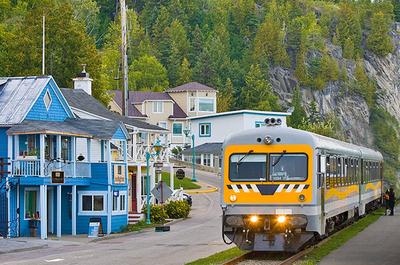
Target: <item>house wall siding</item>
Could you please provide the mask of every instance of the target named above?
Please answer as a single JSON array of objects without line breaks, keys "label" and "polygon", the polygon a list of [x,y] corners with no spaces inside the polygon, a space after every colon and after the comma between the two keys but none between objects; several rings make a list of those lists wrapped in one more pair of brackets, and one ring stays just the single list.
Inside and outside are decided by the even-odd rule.
[{"label": "house wall siding", "polygon": [[[57,121],[63,121],[67,118],[72,117],[67,111],[60,100],[52,86],[48,83],[35,102],[25,118],[27,120],[34,120]],[[47,90],[49,90],[52,101],[48,110],[47,110],[43,99],[45,95]]]}]

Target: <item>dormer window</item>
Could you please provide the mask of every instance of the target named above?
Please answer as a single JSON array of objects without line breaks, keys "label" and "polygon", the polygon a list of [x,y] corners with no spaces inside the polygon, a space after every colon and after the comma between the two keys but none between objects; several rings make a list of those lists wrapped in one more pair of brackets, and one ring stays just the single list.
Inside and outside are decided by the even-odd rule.
[{"label": "dormer window", "polygon": [[52,102],[52,99],[50,94],[48,90],[47,90],[44,96],[44,98],[43,98],[46,109],[47,110],[48,110]]},{"label": "dormer window", "polygon": [[161,101],[154,101],[153,104],[153,113],[162,113],[163,111],[163,102]]}]

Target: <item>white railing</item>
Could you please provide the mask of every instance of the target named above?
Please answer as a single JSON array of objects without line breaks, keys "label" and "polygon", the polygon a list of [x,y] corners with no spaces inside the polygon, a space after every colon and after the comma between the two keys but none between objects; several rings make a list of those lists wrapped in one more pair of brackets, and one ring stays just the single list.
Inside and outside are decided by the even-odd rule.
[{"label": "white railing", "polygon": [[[53,171],[64,171],[64,177],[91,177],[91,164],[86,162],[76,162],[75,175],[74,172],[74,163],[69,162],[45,161],[44,166],[44,176],[50,177]],[[17,176],[41,176],[40,160],[23,160],[16,160],[12,161],[12,175]]]},{"label": "white railing", "polygon": [[12,161],[12,175],[17,176],[40,176],[40,160],[16,160]]},{"label": "white railing", "polygon": [[[141,198],[141,202],[140,209],[137,209],[138,212],[141,212],[142,211],[144,206],[146,205],[147,199],[147,195],[142,195]],[[151,193],[150,198],[150,204],[154,204],[155,203],[155,199],[153,195]]]},{"label": "white railing", "polygon": [[[128,144],[128,152],[127,157],[128,161],[133,162],[142,162],[146,161],[146,153],[150,151],[151,151],[151,146],[146,145],[142,144]],[[171,151],[169,147],[165,146],[159,155],[158,159],[161,161],[165,162],[169,162],[170,157],[171,155]]]}]

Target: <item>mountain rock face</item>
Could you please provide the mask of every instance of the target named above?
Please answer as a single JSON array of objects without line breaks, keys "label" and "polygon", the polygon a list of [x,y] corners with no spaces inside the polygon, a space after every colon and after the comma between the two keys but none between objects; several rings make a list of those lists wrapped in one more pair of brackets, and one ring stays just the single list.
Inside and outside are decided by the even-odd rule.
[{"label": "mountain rock face", "polygon": [[[310,102],[315,100],[322,116],[330,115],[334,115],[339,121],[347,141],[357,144],[368,146],[373,146],[373,134],[369,122],[370,110],[364,98],[360,94],[347,92],[341,81],[330,81],[323,90],[316,90],[305,87],[301,87],[303,102],[307,112],[307,107]],[[379,57],[366,50],[363,60],[366,72],[370,79],[375,81],[377,86],[377,104],[392,115],[400,122],[400,24],[396,22],[391,33],[395,49],[392,53],[383,58]],[[292,94],[298,82],[292,70],[284,69],[280,67],[276,67],[270,70],[271,83],[274,90],[278,95],[283,106],[289,106],[292,99]],[[343,58],[341,48],[332,44],[326,44],[329,54],[336,59],[339,65],[345,65],[347,70],[347,75],[349,79],[354,79],[355,61]]]}]

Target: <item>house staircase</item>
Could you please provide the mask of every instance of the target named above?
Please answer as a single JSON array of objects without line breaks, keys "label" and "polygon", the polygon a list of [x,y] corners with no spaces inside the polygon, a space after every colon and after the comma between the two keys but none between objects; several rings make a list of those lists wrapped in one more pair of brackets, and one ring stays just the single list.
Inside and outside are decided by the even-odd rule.
[{"label": "house staircase", "polygon": [[139,222],[140,221],[145,219],[145,215],[143,213],[139,213],[130,211],[128,214],[128,224],[135,224]]}]

